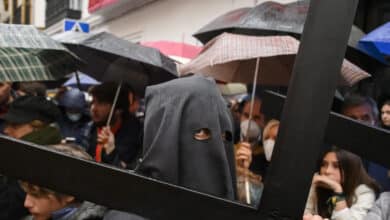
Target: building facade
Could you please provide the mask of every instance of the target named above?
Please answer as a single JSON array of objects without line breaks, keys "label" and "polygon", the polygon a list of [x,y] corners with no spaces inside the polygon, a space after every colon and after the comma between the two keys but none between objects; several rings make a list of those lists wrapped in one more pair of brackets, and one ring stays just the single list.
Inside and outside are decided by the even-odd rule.
[{"label": "building facade", "polygon": [[[106,31],[114,34],[124,39],[134,42],[147,41],[166,40],[183,42],[195,44],[201,44],[191,35],[213,19],[229,11],[243,7],[251,7],[263,2],[265,0],[166,0],[91,0],[89,1],[81,1],[81,20],[90,24],[92,31]],[[52,35],[61,32],[63,27],[62,21],[56,21],[58,22],[46,27],[46,33]],[[287,3],[295,0],[278,0],[278,2]],[[46,23],[51,23],[46,17]]]}]

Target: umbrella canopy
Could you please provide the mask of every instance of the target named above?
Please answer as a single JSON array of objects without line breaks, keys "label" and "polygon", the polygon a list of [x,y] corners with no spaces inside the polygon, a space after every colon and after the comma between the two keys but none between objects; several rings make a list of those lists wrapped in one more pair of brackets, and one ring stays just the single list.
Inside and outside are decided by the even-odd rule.
[{"label": "umbrella canopy", "polygon": [[74,74],[73,73],[73,76],[66,81],[63,85],[63,86],[76,87],[78,86],[77,79],[76,75],[75,74],[78,74],[79,80],[80,85],[83,86],[87,87],[89,86],[96,85],[100,84],[100,82],[89,76],[83,73],[79,72],[78,72]]},{"label": "umbrella canopy", "polygon": [[177,78],[176,65],[174,61],[162,54],[157,50],[152,48],[146,47],[126,41],[106,32],[102,32],[93,34],[88,34],[76,32],[66,32],[52,37],[63,43],[72,51],[88,63],[81,71],[91,76],[99,81],[116,81],[125,82],[129,84],[142,96],[146,86],[155,84]]},{"label": "umbrella canopy", "polygon": [[[299,38],[303,30],[304,25],[310,2],[309,0],[305,0],[303,1],[298,1],[286,4],[271,1],[267,1],[252,8],[249,7],[236,9],[220,16],[203,27],[197,32],[193,36],[200,40],[202,43],[206,43],[216,36],[224,32],[258,36],[277,35],[290,35]],[[353,25],[348,45],[351,46],[356,47],[357,42],[364,34],[360,29]]]},{"label": "umbrella canopy", "polygon": [[141,45],[142,45],[154,48],[159,50],[160,52],[181,63],[186,63],[191,59],[197,56],[197,54],[201,51],[202,47],[200,47],[193,45],[181,42],[165,41],[152,41],[148,42],[142,42]]},{"label": "umbrella canopy", "polygon": [[[299,46],[299,41],[292,37],[288,36],[275,36],[257,37],[224,33],[207,43],[203,50],[198,57],[194,59],[189,63],[179,66],[179,73],[183,75],[193,72],[199,72],[225,82],[233,82],[252,83],[257,58],[260,58],[259,73],[257,83],[264,85],[288,85],[295,59]],[[342,84],[352,85],[358,81],[370,76],[368,73],[346,60],[344,60],[341,71]]]},{"label": "umbrella canopy", "polygon": [[[248,35],[257,36],[289,35],[299,39],[303,29],[310,3],[310,0],[306,0],[302,1],[297,1],[287,4],[283,4],[271,1],[267,1],[252,8],[242,8],[231,11],[218,17],[203,27],[193,35],[204,44],[216,36],[224,32]],[[365,70],[374,73],[378,66],[382,66],[380,62],[361,52],[358,48],[357,43],[365,34],[357,26],[352,26],[345,58],[349,60]]]},{"label": "umbrella canopy", "polygon": [[371,56],[377,59],[383,63],[387,65],[390,65],[390,22],[387,23],[377,28],[365,36],[360,40],[358,45],[361,50]]},{"label": "umbrella canopy", "polygon": [[78,69],[82,62],[62,45],[38,30],[34,26],[28,25],[18,25],[0,24],[0,81],[37,81],[54,80]]},{"label": "umbrella canopy", "polygon": [[296,6],[307,7],[302,1],[285,4],[269,1],[268,1],[251,8],[249,7],[236,9],[220,16],[203,27],[193,35],[195,37],[203,43],[206,43],[216,36],[224,32],[245,34],[250,35],[270,35],[291,34],[295,34],[295,36],[299,36],[302,32],[307,10],[306,8],[303,10]]}]

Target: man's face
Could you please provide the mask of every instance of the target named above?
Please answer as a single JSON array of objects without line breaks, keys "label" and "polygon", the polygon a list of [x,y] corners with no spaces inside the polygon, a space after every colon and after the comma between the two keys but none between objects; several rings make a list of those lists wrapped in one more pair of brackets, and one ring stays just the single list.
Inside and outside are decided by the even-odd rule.
[{"label": "man's face", "polygon": [[4,133],[9,136],[15,138],[19,139],[24,136],[32,132],[33,132],[34,128],[29,124],[28,123],[24,124],[18,124],[10,123],[6,123],[5,127],[4,128]]},{"label": "man's face", "polygon": [[105,124],[108,118],[111,108],[111,103],[103,102],[101,102],[94,97],[92,101],[90,109],[91,117],[94,123],[101,124]]},{"label": "man's face", "polygon": [[[260,128],[264,128],[264,115],[260,112],[261,106],[261,101],[257,99],[255,99],[254,102],[252,120],[253,120],[257,123]],[[244,107],[242,112],[240,121],[248,120],[249,119],[250,111],[250,103],[252,102],[247,102]]]},{"label": "man's face", "polygon": [[382,106],[381,111],[381,117],[382,123],[386,126],[390,126],[390,105],[386,104]]},{"label": "man's face", "polygon": [[367,104],[362,104],[364,105],[361,105],[349,107],[343,110],[343,113],[344,115],[354,119],[366,123],[370,125],[374,125],[376,121],[371,108],[372,107]]},{"label": "man's face", "polygon": [[65,200],[60,199],[56,197],[52,194],[42,195],[38,195],[27,193],[25,199],[24,206],[28,209],[30,213],[34,218],[35,219],[42,219],[42,220],[46,219],[50,219],[52,213],[65,207],[66,207],[67,203]]},{"label": "man's face", "polygon": [[0,105],[2,105],[8,103],[10,96],[11,87],[11,83],[8,83],[0,82]]}]

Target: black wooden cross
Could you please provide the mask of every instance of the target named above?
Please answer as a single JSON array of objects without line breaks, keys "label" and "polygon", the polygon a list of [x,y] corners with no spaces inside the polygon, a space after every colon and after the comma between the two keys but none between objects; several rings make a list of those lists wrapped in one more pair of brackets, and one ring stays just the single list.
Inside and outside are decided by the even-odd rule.
[{"label": "black wooden cross", "polygon": [[[265,190],[258,210],[239,203],[218,198],[140,176],[133,173],[93,162],[77,159],[34,145],[0,136],[0,173],[21,179],[87,200],[113,208],[140,214],[152,219],[280,219],[301,219],[312,175],[321,144],[323,140],[332,99],[338,78],[358,0],[312,0],[301,41],[301,45],[297,56],[286,102],[284,107],[278,139],[265,186]],[[339,126],[345,126],[344,122],[340,122]]]}]

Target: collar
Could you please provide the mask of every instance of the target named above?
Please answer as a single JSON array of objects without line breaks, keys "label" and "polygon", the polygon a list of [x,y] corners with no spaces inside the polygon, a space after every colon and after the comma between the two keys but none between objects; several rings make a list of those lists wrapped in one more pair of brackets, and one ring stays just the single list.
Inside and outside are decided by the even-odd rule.
[{"label": "collar", "polygon": [[65,208],[58,210],[52,213],[51,216],[52,216],[51,219],[54,220],[68,219],[68,217],[70,217],[77,209],[77,207],[65,207]]}]

